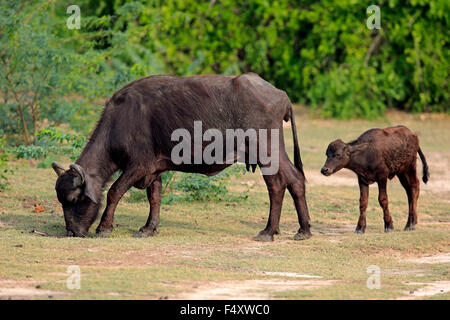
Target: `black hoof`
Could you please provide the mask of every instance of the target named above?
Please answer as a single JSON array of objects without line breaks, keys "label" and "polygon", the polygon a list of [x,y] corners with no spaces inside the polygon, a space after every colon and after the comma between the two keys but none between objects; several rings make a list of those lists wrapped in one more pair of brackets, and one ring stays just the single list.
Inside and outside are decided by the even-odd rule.
[{"label": "black hoof", "polygon": [[293,240],[304,240],[308,239],[312,237],[312,234],[309,232],[300,231],[298,232],[294,235]]},{"label": "black hoof", "polygon": [[415,225],[411,224],[412,225],[406,225],[404,229],[404,231],[411,231],[415,230]]},{"label": "black hoof", "polygon": [[394,227],[392,226],[388,226],[390,227],[385,227],[384,232],[386,233],[393,232],[394,231]]},{"label": "black hoof", "polygon": [[96,237],[101,238],[105,238],[109,236],[112,232],[114,230],[110,229],[101,229],[103,230],[97,229],[96,232]]},{"label": "black hoof", "polygon": [[159,233],[158,230],[159,229],[152,229],[154,228],[149,229],[142,227],[134,236],[134,237],[139,238],[143,238],[150,237],[154,236]]},{"label": "black hoof", "polygon": [[274,241],[274,239],[273,235],[272,235],[266,231],[262,230],[264,231],[259,232],[259,233],[254,239],[254,240],[264,242],[269,242]]},{"label": "black hoof", "polygon": [[355,233],[358,234],[364,234],[365,232],[365,230],[361,228],[356,228]]}]

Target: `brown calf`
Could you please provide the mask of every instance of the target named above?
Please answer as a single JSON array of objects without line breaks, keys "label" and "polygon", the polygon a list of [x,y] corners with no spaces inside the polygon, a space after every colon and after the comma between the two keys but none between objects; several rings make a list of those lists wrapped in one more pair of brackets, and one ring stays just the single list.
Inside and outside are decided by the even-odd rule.
[{"label": "brown calf", "polygon": [[346,143],[339,139],[329,144],[326,153],[327,159],[321,171],[324,175],[328,176],[343,168],[349,169],[357,173],[360,190],[360,217],[355,232],[361,234],[365,232],[366,224],[366,217],[365,212],[367,207],[370,184],[377,182],[379,191],[378,199],[384,213],[385,233],[394,230],[393,223],[388,207],[387,180],[397,175],[407,194],[409,205],[409,215],[405,230],[414,230],[417,223],[417,201],[420,189],[420,183],[416,173],[416,160],[418,152],[423,164],[423,180],[426,184],[430,175],[425,157],[420,148],[417,135],[404,126],[398,126],[381,129],[372,129],[365,132],[355,141]]}]

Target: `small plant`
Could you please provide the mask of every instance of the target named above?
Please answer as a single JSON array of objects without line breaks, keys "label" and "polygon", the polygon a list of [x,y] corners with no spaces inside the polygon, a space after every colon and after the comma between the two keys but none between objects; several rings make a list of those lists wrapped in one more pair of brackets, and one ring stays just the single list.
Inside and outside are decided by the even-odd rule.
[{"label": "small plant", "polygon": [[231,177],[240,175],[245,173],[245,167],[241,165],[234,165],[224,170],[220,173],[212,177],[208,177],[200,174],[192,174],[182,173],[179,178],[174,181],[173,188],[177,191],[184,192],[183,196],[180,200],[187,201],[233,201],[244,200],[247,198],[247,194],[240,196],[233,195],[227,188],[227,185]]},{"label": "small plant", "polygon": [[68,133],[64,133],[58,130],[53,127],[49,127],[40,131],[40,132],[36,134],[35,144],[31,145],[21,145],[12,149],[17,158],[22,159],[43,159],[47,158],[49,154],[56,155],[70,156],[70,160],[76,160],[86,144],[86,137]]},{"label": "small plant", "polygon": [[0,137],[0,191],[4,190],[8,181],[7,174],[12,172],[8,165],[9,155],[8,151],[6,149],[6,140],[2,137]]},{"label": "small plant", "polygon": [[[233,165],[215,176],[209,177],[201,174],[179,173],[171,171],[167,172],[162,175],[162,192],[163,196],[162,201],[163,204],[169,204],[175,201],[235,201],[246,200],[248,196],[248,191],[241,195],[236,195],[231,193],[227,187],[229,180],[234,177],[244,174],[246,171],[244,166],[240,165]],[[127,198],[127,202],[137,202],[148,201],[145,192],[139,191],[132,187],[130,194]]]}]

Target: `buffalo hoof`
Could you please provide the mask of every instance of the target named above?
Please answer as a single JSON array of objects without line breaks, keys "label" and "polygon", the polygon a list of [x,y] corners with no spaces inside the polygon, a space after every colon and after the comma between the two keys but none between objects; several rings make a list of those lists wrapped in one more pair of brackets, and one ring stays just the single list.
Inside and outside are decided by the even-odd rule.
[{"label": "buffalo hoof", "polygon": [[404,229],[404,231],[411,231],[415,230],[415,225],[413,224],[409,224],[411,225],[406,225]]},{"label": "buffalo hoof", "polygon": [[101,238],[105,238],[109,236],[112,232],[112,229],[103,229],[101,230],[97,229],[96,232],[96,237]]},{"label": "buffalo hoof", "polygon": [[361,228],[356,228],[355,233],[358,234],[364,234],[365,232],[365,230]]},{"label": "buffalo hoof", "polygon": [[269,233],[266,231],[264,230],[260,232],[259,233],[254,239],[254,240],[264,242],[269,242],[274,241],[274,236]]},{"label": "buffalo hoof", "polygon": [[147,228],[142,227],[135,235],[134,233],[134,237],[139,238],[145,238],[154,236],[159,233],[158,229],[150,228],[147,229]]},{"label": "buffalo hoof", "polygon": [[294,235],[293,240],[304,240],[309,239],[313,235],[309,232],[300,231],[298,232]]},{"label": "buffalo hoof", "polygon": [[394,227],[392,226],[388,226],[390,227],[386,227],[384,230],[385,233],[393,232],[394,231]]}]

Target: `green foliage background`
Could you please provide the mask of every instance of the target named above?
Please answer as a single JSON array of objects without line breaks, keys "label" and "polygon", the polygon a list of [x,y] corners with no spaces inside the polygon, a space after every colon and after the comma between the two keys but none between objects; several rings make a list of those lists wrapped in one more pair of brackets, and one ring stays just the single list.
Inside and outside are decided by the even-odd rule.
[{"label": "green foliage background", "polygon": [[[123,16],[110,24],[113,29],[125,31],[127,41],[126,50],[112,60],[117,65],[124,63],[140,76],[162,71],[180,75],[189,75],[207,73],[236,74],[251,71],[256,72],[276,86],[285,90],[293,101],[319,107],[324,115],[339,118],[361,117],[372,118],[383,114],[388,107],[417,112],[426,111],[449,112],[449,34],[450,2],[446,0],[396,0],[374,1],[338,0],[304,1],[280,0],[273,1],[265,0],[240,1],[230,0],[207,1],[185,0],[160,1],[148,0],[140,3],[128,1],[100,1],[102,5],[97,6],[98,1],[86,1],[87,10],[93,14],[103,16],[119,14]],[[366,26],[367,14],[366,9],[372,3],[381,7],[381,29],[371,31]]]},{"label": "green foliage background", "polygon": [[[230,75],[253,71],[285,91],[293,102],[300,102],[316,110],[322,116],[341,118],[363,117],[372,118],[382,116],[388,108],[415,112],[449,112],[449,36],[450,2],[446,0],[392,0],[370,1],[342,0],[297,1],[291,0],[251,0],[247,1],[225,0],[148,0],[142,1],[120,0],[81,0],[77,1],[49,0],[24,1],[0,0],[0,173],[0,189],[4,184],[11,154],[24,158],[44,158],[64,153],[73,157],[81,150],[101,111],[105,101],[116,90],[128,82],[151,74],[166,73],[181,75],[216,73]],[[374,4],[381,7],[381,30],[371,30],[366,27],[367,7]],[[77,4],[81,11],[81,29],[70,29],[66,26],[68,5]]]}]

